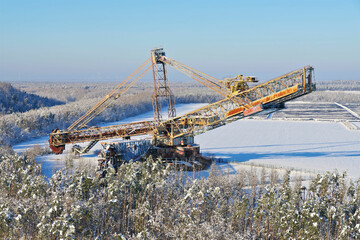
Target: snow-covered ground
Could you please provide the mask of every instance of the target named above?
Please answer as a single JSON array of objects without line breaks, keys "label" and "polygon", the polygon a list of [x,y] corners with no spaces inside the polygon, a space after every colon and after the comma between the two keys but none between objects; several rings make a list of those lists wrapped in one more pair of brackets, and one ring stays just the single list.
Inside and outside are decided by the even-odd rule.
[{"label": "snow-covered ground", "polygon": [[295,121],[250,120],[244,119],[203,134],[196,137],[195,141],[201,145],[203,153],[210,154],[220,157],[232,162],[243,162],[252,163],[259,165],[292,168],[299,170],[306,170],[318,172],[325,171],[332,171],[336,169],[341,172],[346,170],[350,176],[354,178],[360,178],[360,131],[351,131],[346,129],[341,123],[306,121],[307,122]]},{"label": "snow-covered ground", "polygon": [[[267,167],[292,168],[301,172],[313,172],[332,171],[336,169],[340,171],[347,171],[352,178],[360,178],[360,131],[347,129],[340,122],[308,121],[260,120],[253,119],[249,120],[244,119],[216,129],[198,136],[194,139],[201,147],[201,151],[206,155],[214,155],[228,161],[230,164],[218,164],[224,172],[234,173],[243,167],[244,162]],[[43,165],[43,171],[48,177],[55,170],[64,166],[69,158],[69,151],[72,146],[66,146],[67,150],[64,155],[48,155],[37,158]],[[96,166],[97,152],[102,148],[99,142],[89,153],[74,161],[74,165]],[[48,137],[44,137],[12,146],[16,151],[20,152],[34,145],[42,145],[46,146]],[[138,116],[125,119],[119,122],[106,123],[100,126],[119,124],[137,121],[152,120],[153,116],[152,111]],[[206,104],[184,104],[177,106],[177,113],[182,114],[201,107]],[[339,111],[344,111],[344,117],[353,116],[338,106]],[[201,172],[200,176],[206,176],[207,172]],[[359,125],[357,121],[353,124]],[[316,115],[316,110],[312,113]]]}]

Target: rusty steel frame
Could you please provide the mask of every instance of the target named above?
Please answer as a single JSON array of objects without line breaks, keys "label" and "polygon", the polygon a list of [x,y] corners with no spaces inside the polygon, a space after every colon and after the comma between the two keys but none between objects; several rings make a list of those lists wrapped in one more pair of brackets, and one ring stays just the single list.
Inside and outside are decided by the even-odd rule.
[{"label": "rusty steel frame", "polygon": [[162,121],[162,109],[161,100],[165,97],[167,105],[168,118],[176,117],[176,112],[174,95],[171,90],[169,84],[167,73],[166,64],[158,60],[161,53],[165,54],[162,48],[156,49],[151,50],[151,56],[153,73],[154,85],[154,91],[152,95],[152,99],[154,119],[155,123],[158,124]]},{"label": "rusty steel frame", "polygon": [[151,134],[154,129],[154,122],[150,121],[141,121],[143,122],[138,122],[126,124],[104,127],[94,127],[86,129],[81,130],[77,130],[67,131],[56,133],[51,133],[49,142],[55,147],[64,145],[70,143],[77,143],[89,141],[97,141],[115,138],[134,136],[142,135]]},{"label": "rusty steel frame", "polygon": [[[283,102],[300,96],[308,93],[312,91],[312,73],[313,69],[310,65],[301,69],[289,73],[247,90],[236,95],[236,98],[244,99],[244,102],[248,102],[248,104],[239,105],[231,99],[227,98],[184,115],[164,121],[158,126],[155,135],[156,141],[161,144],[170,146],[177,145],[183,137],[189,136],[194,136],[234,121],[244,117],[244,111],[258,105],[265,105],[273,103]],[[192,122],[186,120],[193,118],[202,118],[205,124],[197,124],[197,121]]]},{"label": "rusty steel frame", "polygon": [[217,92],[227,98],[230,93],[227,89],[220,84],[219,85],[219,80],[206,74],[192,68],[172,59],[168,58],[169,57],[160,56],[158,60],[169,65],[198,82]]}]

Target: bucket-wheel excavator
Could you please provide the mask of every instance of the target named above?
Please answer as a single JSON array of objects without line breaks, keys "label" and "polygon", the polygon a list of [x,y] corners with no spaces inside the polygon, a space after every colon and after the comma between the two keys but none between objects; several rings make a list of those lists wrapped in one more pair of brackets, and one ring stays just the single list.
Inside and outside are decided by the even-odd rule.
[{"label": "bucket-wheel excavator", "polygon": [[[79,153],[84,153],[90,150],[98,141],[117,138],[128,139],[134,136],[144,135],[152,135],[151,145],[147,150],[148,154],[160,157],[165,161],[170,162],[175,160],[188,163],[188,159],[192,158],[195,162],[202,159],[198,145],[194,144],[194,136],[243,118],[266,111],[270,111],[273,107],[309,93],[317,89],[313,81],[313,67],[309,66],[304,67],[250,88],[247,83],[257,81],[255,77],[247,77],[240,75],[234,78],[219,80],[167,57],[163,49],[159,48],[151,50],[151,56],[127,78],[117,86],[98,103],[65,130],[53,130],[49,138],[50,147],[54,153],[61,154],[64,150],[66,144],[89,142],[86,147],[75,149]],[[105,127],[87,127],[88,123],[121,96],[151,69],[153,73],[154,83],[154,91],[152,97],[154,117],[154,121],[145,121]],[[184,74],[222,95],[223,99],[183,115],[176,116],[174,96],[170,88],[167,73],[167,66],[171,66]],[[165,101],[168,109],[168,119],[163,119],[161,113]],[[112,146],[113,152],[117,149],[124,149],[121,144],[117,146]],[[106,148],[111,148],[110,144],[105,144]]]}]

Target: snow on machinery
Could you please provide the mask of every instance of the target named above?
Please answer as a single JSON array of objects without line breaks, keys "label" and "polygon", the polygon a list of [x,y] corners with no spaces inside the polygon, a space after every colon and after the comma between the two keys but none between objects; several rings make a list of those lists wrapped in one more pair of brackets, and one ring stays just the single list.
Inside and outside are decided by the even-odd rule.
[{"label": "snow on machinery", "polygon": [[[77,150],[79,154],[90,150],[98,141],[113,138],[130,138],[134,136],[152,136],[151,146],[148,151],[152,151],[151,155],[161,157],[169,162],[180,161],[189,162],[190,157],[195,160],[195,166],[198,159],[202,159],[198,146],[194,142],[194,136],[224,125],[236,120],[247,117],[251,115],[270,110],[275,106],[309,93],[315,90],[315,85],[313,81],[313,69],[310,65],[250,88],[246,83],[251,82],[257,82],[256,78],[239,75],[234,78],[219,80],[176,61],[165,56],[165,52],[160,48],[151,51],[151,57],[147,60],[127,78],[97,104],[75,122],[67,129],[62,131],[58,130],[51,132],[49,139],[50,148],[57,154],[63,153],[66,144],[85,142],[90,142],[88,146]],[[114,126],[85,128],[85,126],[113,102],[118,99],[146,73],[151,69],[153,70],[154,90],[152,97],[154,116],[154,121],[137,122]],[[170,89],[167,73],[167,64],[211,89],[222,95],[224,99],[181,116],[176,116],[174,96]],[[161,115],[162,105],[166,102],[169,119],[163,120]],[[187,153],[183,155],[178,154],[183,148]],[[169,159],[166,153],[173,153]]]},{"label": "snow on machinery", "polygon": [[230,89],[230,90],[232,94],[237,94],[235,93],[240,92],[245,91],[249,89],[249,85],[246,83],[255,83],[259,81],[254,77],[252,76],[245,77],[247,76],[240,75],[235,76],[237,77],[229,78],[225,78],[219,82],[226,86],[226,88]]},{"label": "snow on machinery", "polygon": [[212,159],[202,156],[201,157],[199,145],[178,146],[175,148],[166,148],[152,145],[150,139],[142,139],[140,140],[127,140],[112,142],[101,142],[102,148],[103,148],[99,154],[97,173],[101,176],[104,176],[109,168],[112,168],[116,171],[122,164],[134,161],[145,160],[150,156],[154,159],[158,158],[160,154],[162,163],[175,164],[177,168],[180,168],[184,170],[201,170],[208,166]]},{"label": "snow on machinery", "polygon": [[105,142],[101,143],[103,148],[99,155],[97,172],[98,172],[100,176],[104,176],[106,173],[108,168],[111,167],[116,171],[123,163],[127,163],[131,161],[137,161],[147,156],[151,145],[151,141],[147,139],[137,140],[133,141],[129,140],[125,140],[120,142]]}]

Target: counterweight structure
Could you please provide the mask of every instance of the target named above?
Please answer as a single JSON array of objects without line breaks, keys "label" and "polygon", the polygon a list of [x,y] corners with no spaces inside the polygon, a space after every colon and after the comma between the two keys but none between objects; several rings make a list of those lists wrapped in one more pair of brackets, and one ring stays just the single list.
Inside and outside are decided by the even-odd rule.
[{"label": "counterweight structure", "polygon": [[[256,82],[254,77],[241,77],[238,82],[228,84],[167,57],[162,49],[155,49],[151,51],[151,57],[133,73],[65,131],[55,130],[50,134],[49,143],[53,152],[59,154],[63,152],[66,144],[85,142],[90,142],[88,146],[77,152],[87,152],[97,141],[114,138],[124,138],[128,139],[133,136],[146,135],[152,135],[152,143],[151,154],[157,153],[169,160],[183,156],[195,157],[199,152],[199,147],[194,144],[194,136],[243,118],[266,111],[270,111],[275,106],[312,92],[316,89],[313,80],[313,68],[309,66],[293,71],[251,88],[244,87],[243,82]],[[114,101],[118,99],[146,73],[153,68],[154,86],[153,101],[154,121],[145,121],[105,127],[86,127],[88,123]],[[173,67],[188,76],[220,94],[224,97],[223,99],[181,116],[176,116],[174,97],[170,89],[167,76],[166,65]],[[161,97],[166,99],[169,119],[165,120],[161,119]]]}]

